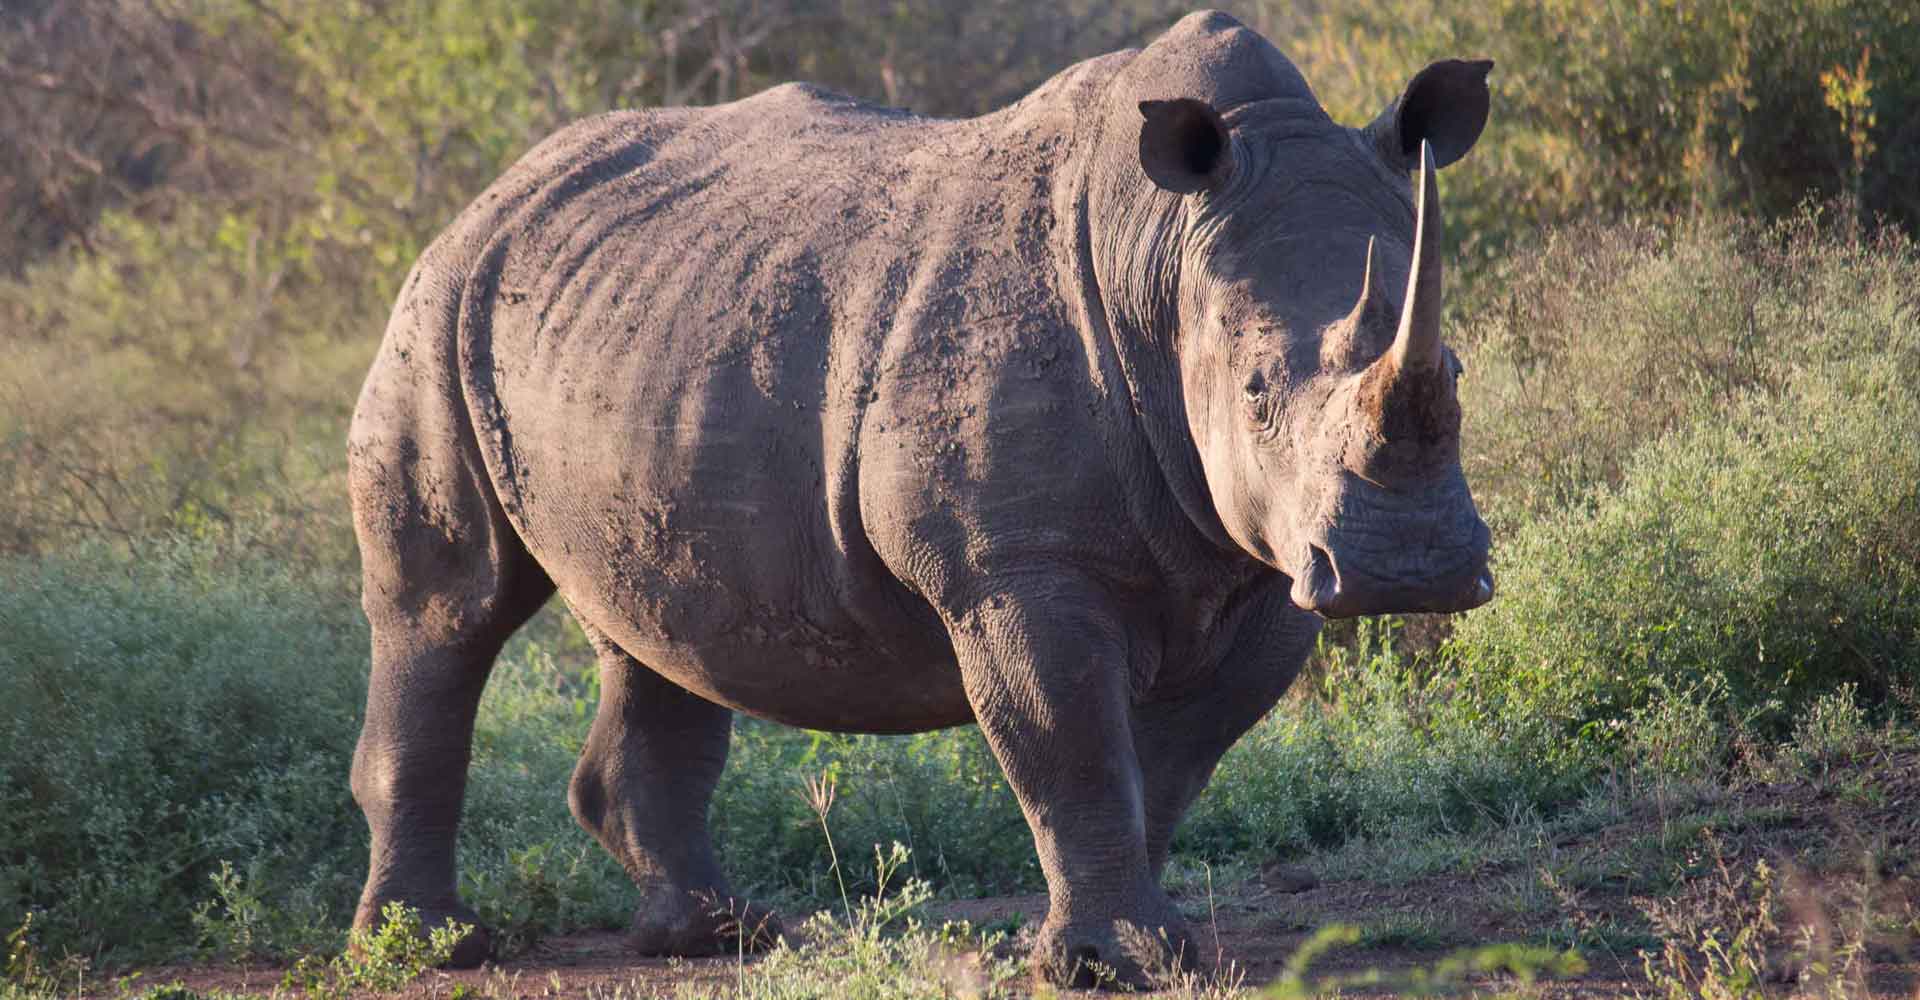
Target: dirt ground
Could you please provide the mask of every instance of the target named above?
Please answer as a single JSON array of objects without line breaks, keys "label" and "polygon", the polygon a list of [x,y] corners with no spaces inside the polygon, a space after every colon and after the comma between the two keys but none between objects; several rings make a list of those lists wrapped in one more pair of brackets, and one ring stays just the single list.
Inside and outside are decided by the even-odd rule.
[{"label": "dirt ground", "polygon": [[[733,957],[689,960],[637,958],[625,950],[618,932],[593,932],[547,938],[526,955],[481,969],[430,972],[396,996],[433,1000],[468,994],[456,991],[463,984],[472,995],[508,998],[611,998],[617,990],[626,996],[672,995],[676,989],[693,988],[698,995],[724,997],[736,994],[741,959]],[[1317,922],[1378,916],[1366,908],[1373,894],[1348,885],[1331,885],[1302,894],[1280,897],[1258,894],[1218,903],[1216,919],[1195,925],[1203,947],[1219,956],[1218,968],[1253,989],[1274,980]],[[170,966],[143,970],[140,980],[143,987],[179,981],[197,992],[272,992],[286,971],[280,966]],[[1644,985],[1636,967],[1589,956],[1591,969],[1577,980],[1539,984],[1534,995],[1545,997],[1626,997]],[[1013,918],[1034,926],[1044,915],[1047,900],[1042,894],[943,903],[928,908],[934,919],[967,919],[977,926],[1003,924]],[[1345,949],[1313,965],[1315,977],[1372,968],[1393,972],[1432,964],[1445,950],[1390,946]],[[1888,995],[1906,1000],[1920,995],[1897,983]],[[1348,990],[1348,995],[1367,995],[1376,991]],[[743,962],[752,966],[757,957],[747,954]],[[1920,975],[1918,968],[1908,970],[1909,978]]]},{"label": "dirt ground", "polygon": [[[1449,927],[1481,942],[1517,940],[1536,930],[1500,902],[1500,891],[1480,891],[1458,879],[1436,879],[1390,888],[1359,882],[1329,883],[1302,893],[1276,893],[1254,882],[1213,901],[1210,919],[1206,900],[1182,899],[1186,911],[1197,916],[1196,935],[1219,969],[1251,989],[1280,977],[1289,957],[1318,927],[1337,922],[1414,927],[1444,909]],[[690,987],[697,996],[735,996],[742,960],[733,957],[694,960],[637,958],[626,951],[617,932],[592,932],[548,938],[526,955],[475,970],[430,972],[398,995],[423,1000],[468,996],[507,998],[608,998],[665,995]],[[1581,949],[1589,969],[1579,977],[1535,983],[1523,995],[1560,1000],[1631,997],[1650,994],[1636,950],[1589,946]],[[1413,941],[1365,944],[1336,951],[1313,965],[1311,978],[1375,969],[1392,974],[1429,966],[1449,952],[1475,940]],[[271,992],[286,971],[280,967],[189,966],[148,969],[140,977],[144,987],[179,981],[195,991]],[[1043,917],[1047,900],[1041,894],[932,904],[928,911],[933,920],[966,919],[978,926],[1035,925]],[[1920,958],[1910,955],[1880,955],[1871,979],[1871,995],[1895,1000],[1920,1000]],[[1514,990],[1513,980],[1483,977],[1470,981],[1467,993],[1484,995]],[[1389,989],[1348,988],[1343,995],[1392,995]],[[1781,996],[1795,992],[1791,983],[1774,984]]]},{"label": "dirt ground", "polygon": [[[1608,822],[1570,832],[1539,828],[1537,841],[1464,851],[1422,875],[1395,878],[1365,858],[1319,859],[1314,868],[1277,864],[1212,892],[1189,889],[1175,897],[1192,922],[1203,954],[1228,981],[1254,988],[1280,977],[1290,956],[1321,927],[1343,923],[1363,928],[1362,940],[1313,962],[1308,980],[1375,969],[1390,975],[1428,967],[1459,949],[1500,942],[1566,943],[1576,936],[1588,969],[1576,977],[1532,984],[1521,993],[1548,999],[1654,996],[1643,970],[1642,950],[1660,947],[1646,916],[1649,903],[1692,923],[1661,937],[1697,940],[1705,927],[1726,941],[1737,928],[1756,864],[1767,862],[1781,924],[1811,927],[1829,960],[1850,940],[1868,974],[1868,996],[1920,1000],[1920,752],[1908,750],[1850,762],[1821,776],[1754,786],[1689,802],[1648,799]],[[425,1000],[644,997],[658,995],[734,996],[752,956],[695,960],[636,958],[615,931],[550,936],[525,954],[475,970],[426,973],[398,995]],[[137,988],[179,982],[197,992],[270,993],[282,982],[284,966],[197,965],[142,969]],[[929,903],[924,920],[967,920],[977,928],[1032,928],[1044,917],[1044,895]],[[1768,996],[1816,995],[1816,974],[1782,949],[1769,954]],[[1485,977],[1468,982],[1470,994],[1511,993],[1515,981]],[[1375,848],[1409,856],[1431,845],[1388,845]],[[109,979],[86,992],[106,999],[117,991]],[[1346,988],[1343,995],[1388,995],[1386,989]]]}]

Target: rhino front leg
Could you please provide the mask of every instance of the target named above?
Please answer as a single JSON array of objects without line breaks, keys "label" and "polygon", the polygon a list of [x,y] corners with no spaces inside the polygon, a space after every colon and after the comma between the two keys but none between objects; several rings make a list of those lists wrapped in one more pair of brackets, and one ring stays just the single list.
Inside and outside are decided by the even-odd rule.
[{"label": "rhino front leg", "polygon": [[1049,889],[1050,907],[1032,955],[1038,973],[1067,985],[1149,986],[1157,975],[1193,962],[1194,950],[1184,920],[1151,875],[1141,777],[1130,730],[1127,636],[1116,606],[1095,587],[1063,585],[1057,579],[1034,579],[1026,589],[1001,590],[948,618],[970,704],[1025,813]]},{"label": "rhino front leg", "polygon": [[629,944],[640,954],[696,956],[735,950],[743,934],[750,949],[773,942],[780,926],[769,912],[736,899],[717,863],[708,825],[710,802],[728,756],[732,713],[672,684],[583,624],[598,653],[601,695],[596,717],[569,787],[569,806],[578,823],[624,866],[641,893],[630,929]]},{"label": "rhino front leg", "polygon": [[1177,826],[1210,779],[1223,754],[1279,701],[1310,653],[1323,621],[1293,606],[1284,586],[1275,586],[1254,599],[1216,670],[1206,683],[1184,686],[1182,694],[1170,699],[1149,699],[1134,712],[1134,742],[1143,769],[1150,864],[1156,882],[1164,872],[1172,838]]}]

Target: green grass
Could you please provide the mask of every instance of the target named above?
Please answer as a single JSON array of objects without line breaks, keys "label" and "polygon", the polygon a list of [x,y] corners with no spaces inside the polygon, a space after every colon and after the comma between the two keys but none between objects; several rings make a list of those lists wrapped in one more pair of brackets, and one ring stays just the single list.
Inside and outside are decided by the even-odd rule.
[{"label": "green grass", "polygon": [[1467,943],[1471,936],[1435,913],[1422,912],[1392,915],[1363,925],[1354,946],[1363,949],[1384,949],[1418,951],[1437,951]]},{"label": "green grass", "polygon": [[211,895],[210,877],[223,860],[233,861],[249,882],[273,887],[272,908],[292,926],[335,913],[353,896],[352,858],[363,837],[342,777],[362,696],[358,648],[365,634],[351,605],[317,599],[288,572],[270,567],[207,567],[180,547],[161,547],[137,563],[114,563],[84,554],[34,565],[11,564],[0,592],[0,717],[0,857],[0,909],[13,914],[32,909],[46,941],[89,956],[114,947],[152,958],[193,945],[192,907]]}]

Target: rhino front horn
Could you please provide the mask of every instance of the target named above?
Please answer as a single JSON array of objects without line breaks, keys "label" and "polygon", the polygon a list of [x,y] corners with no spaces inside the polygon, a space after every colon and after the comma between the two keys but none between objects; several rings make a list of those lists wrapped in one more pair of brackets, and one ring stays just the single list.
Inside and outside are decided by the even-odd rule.
[{"label": "rhino front horn", "polygon": [[1443,228],[1436,180],[1437,168],[1431,146],[1423,139],[1420,150],[1420,163],[1416,185],[1416,232],[1407,293],[1394,343],[1388,354],[1393,369],[1398,372],[1421,372],[1437,368],[1441,360],[1441,313],[1443,300],[1441,250]]}]

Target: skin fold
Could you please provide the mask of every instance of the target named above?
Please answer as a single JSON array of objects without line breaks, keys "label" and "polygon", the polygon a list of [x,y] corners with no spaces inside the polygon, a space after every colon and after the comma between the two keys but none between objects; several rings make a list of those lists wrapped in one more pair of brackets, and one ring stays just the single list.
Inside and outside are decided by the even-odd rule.
[{"label": "skin fold", "polygon": [[[358,926],[394,900],[471,922],[455,891],[454,846],[477,702],[500,644],[557,591],[597,649],[604,695],[568,795],[575,816],[631,873],[641,894],[631,941],[644,954],[731,951],[738,927],[773,929],[771,917],[737,900],[716,863],[706,817],[736,711],[814,729],[891,733],[980,724],[1027,816],[1052,898],[1034,960],[1056,980],[1085,982],[1096,961],[1130,984],[1196,955],[1183,920],[1158,885],[1172,832],[1228,747],[1276,703],[1311,649],[1323,616],[1471,607],[1491,596],[1486,534],[1458,468],[1457,365],[1439,342],[1437,169],[1465,154],[1487,118],[1486,63],[1436,62],[1365,128],[1335,125],[1284,55],[1224,14],[1198,13],[1149,46],[1073,65],[1012,107],[972,120],[931,120],[794,83],[712,109],[616,112],[574,124],[526,154],[425,250],[406,282],[351,424],[350,479],[374,666],[352,785],[374,835]],[[488,943],[476,934],[455,961],[479,961]]]}]

